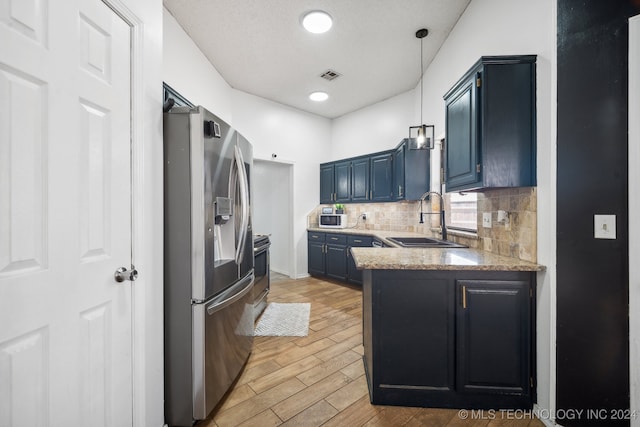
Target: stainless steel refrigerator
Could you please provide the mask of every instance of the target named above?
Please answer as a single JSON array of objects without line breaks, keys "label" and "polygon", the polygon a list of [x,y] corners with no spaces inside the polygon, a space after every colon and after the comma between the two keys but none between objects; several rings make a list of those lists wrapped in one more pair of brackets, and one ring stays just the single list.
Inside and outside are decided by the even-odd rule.
[{"label": "stainless steel refrigerator", "polygon": [[254,266],[250,200],[250,176],[252,164],[252,148],[246,139],[223,121],[203,108],[176,107],[164,114],[164,236],[165,421],[169,426],[188,426],[208,416],[234,381],[248,357],[253,343],[253,302]]}]

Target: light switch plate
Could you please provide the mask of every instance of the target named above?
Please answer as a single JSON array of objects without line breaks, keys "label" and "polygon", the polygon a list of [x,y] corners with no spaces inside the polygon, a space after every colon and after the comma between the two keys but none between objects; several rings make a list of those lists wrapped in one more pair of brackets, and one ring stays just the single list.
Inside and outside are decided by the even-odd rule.
[{"label": "light switch plate", "polygon": [[485,212],[483,213],[482,222],[482,226],[485,228],[490,228],[492,227],[491,212]]},{"label": "light switch plate", "polygon": [[616,239],[616,215],[594,215],[594,238],[599,239]]}]

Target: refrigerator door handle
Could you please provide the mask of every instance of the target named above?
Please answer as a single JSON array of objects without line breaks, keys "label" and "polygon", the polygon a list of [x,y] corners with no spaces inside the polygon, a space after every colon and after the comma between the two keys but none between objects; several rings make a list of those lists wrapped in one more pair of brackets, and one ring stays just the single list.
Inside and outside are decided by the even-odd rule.
[{"label": "refrigerator door handle", "polygon": [[236,261],[239,265],[244,257],[244,253],[246,238],[248,227],[249,214],[248,211],[249,204],[248,195],[248,184],[247,173],[244,164],[244,160],[240,149],[236,144],[235,149],[235,160],[239,184],[240,188],[241,220],[239,242],[238,246],[236,249]]},{"label": "refrigerator door handle", "polygon": [[211,315],[221,310],[240,299],[250,291],[251,291],[254,283],[254,276],[255,275],[251,274],[246,277],[237,283],[234,287],[238,287],[244,285],[245,282],[248,282],[241,290],[235,293],[231,296],[221,301],[215,301],[206,307],[207,314]]}]

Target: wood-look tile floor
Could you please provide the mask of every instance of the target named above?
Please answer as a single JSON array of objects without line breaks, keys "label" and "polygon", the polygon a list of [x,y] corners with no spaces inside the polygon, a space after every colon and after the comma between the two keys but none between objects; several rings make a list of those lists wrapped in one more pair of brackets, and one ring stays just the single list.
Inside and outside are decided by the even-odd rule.
[{"label": "wood-look tile floor", "polygon": [[273,273],[269,302],[311,302],[309,335],[305,337],[256,337],[253,351],[242,373],[233,387],[208,419],[198,424],[199,427],[258,426],[410,426],[449,427],[453,426],[496,427],[500,426],[519,427],[544,427],[538,419],[524,419],[516,413],[506,414],[485,412],[483,419],[462,419],[457,410],[370,405],[362,358],[362,302],[360,289],[342,284],[313,278],[295,280]]}]

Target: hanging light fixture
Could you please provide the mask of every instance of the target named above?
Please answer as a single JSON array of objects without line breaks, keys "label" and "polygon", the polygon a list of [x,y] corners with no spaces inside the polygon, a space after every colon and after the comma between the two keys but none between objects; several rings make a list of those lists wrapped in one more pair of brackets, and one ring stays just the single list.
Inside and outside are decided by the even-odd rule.
[{"label": "hanging light fixture", "polygon": [[434,149],[434,125],[425,125],[423,122],[423,40],[428,34],[428,30],[423,28],[419,30],[415,33],[415,36],[420,39],[420,120],[421,124],[417,126],[409,126],[409,145],[410,149]]}]

